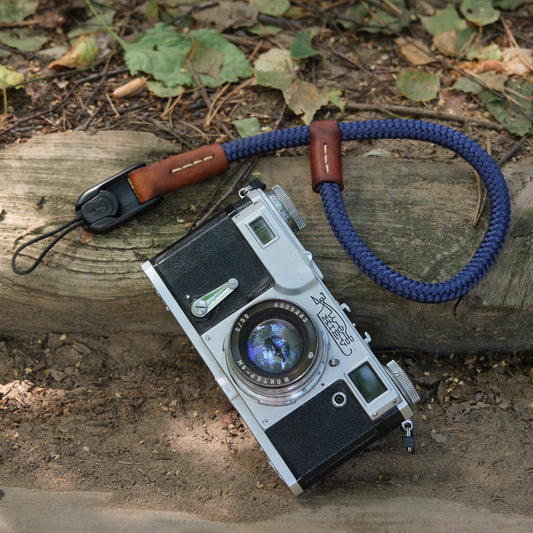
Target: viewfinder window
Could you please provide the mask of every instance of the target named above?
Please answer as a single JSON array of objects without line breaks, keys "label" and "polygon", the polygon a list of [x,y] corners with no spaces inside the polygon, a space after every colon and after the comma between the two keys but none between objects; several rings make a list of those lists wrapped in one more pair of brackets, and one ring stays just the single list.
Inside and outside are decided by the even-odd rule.
[{"label": "viewfinder window", "polygon": [[254,234],[262,245],[265,246],[270,242],[276,238],[274,233],[263,218],[264,217],[259,217],[251,222],[249,226]]},{"label": "viewfinder window", "polygon": [[365,363],[350,373],[349,376],[367,403],[371,402],[377,398],[387,390],[385,386],[372,368],[369,363]]}]

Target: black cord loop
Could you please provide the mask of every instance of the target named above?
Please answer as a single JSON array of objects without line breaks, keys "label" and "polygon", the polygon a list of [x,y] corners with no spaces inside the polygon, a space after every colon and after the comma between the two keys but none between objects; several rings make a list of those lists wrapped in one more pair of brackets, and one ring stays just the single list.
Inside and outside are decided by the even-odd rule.
[{"label": "black cord loop", "polygon": [[[12,257],[11,264],[12,269],[16,274],[23,275],[31,273],[40,264],[47,253],[67,234],[84,223],[83,219],[79,215],[77,217],[55,229],[29,241],[17,248]],[[17,258],[24,249],[42,240],[57,234],[59,233],[48,246],[47,246],[30,267],[24,270],[19,269],[16,265]]]}]

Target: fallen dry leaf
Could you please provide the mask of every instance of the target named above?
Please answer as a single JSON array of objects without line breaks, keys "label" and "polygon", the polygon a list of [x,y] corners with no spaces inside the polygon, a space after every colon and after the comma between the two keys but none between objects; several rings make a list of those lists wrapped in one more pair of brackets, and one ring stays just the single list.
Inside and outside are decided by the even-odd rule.
[{"label": "fallen dry leaf", "polygon": [[459,115],[462,111],[462,107],[467,97],[467,94],[463,92],[451,91],[443,91],[444,104],[445,110],[452,114]]},{"label": "fallen dry leaf", "polygon": [[502,49],[502,60],[491,60],[471,61],[459,63],[458,67],[472,73],[479,74],[490,72],[502,73],[508,76],[518,76],[526,78],[533,78],[533,50],[529,49],[513,47]]},{"label": "fallen dry leaf", "polygon": [[84,230],[76,239],[83,244],[85,244],[89,242],[93,239],[94,236],[93,233]]},{"label": "fallen dry leaf", "polygon": [[403,37],[399,37],[394,41],[400,48],[400,53],[413,65],[426,65],[436,60],[431,54],[429,47],[421,40],[412,40],[408,42]]},{"label": "fallen dry leaf", "polygon": [[505,66],[503,62],[498,60],[485,60],[483,61],[479,61],[478,65],[475,67],[475,71],[478,73],[493,71],[498,72],[505,72]]},{"label": "fallen dry leaf", "polygon": [[457,31],[448,31],[437,35],[433,36],[433,42],[440,51],[449,55],[454,56],[457,52],[458,35]]},{"label": "fallen dry leaf", "polygon": [[70,68],[80,68],[90,66],[98,54],[98,48],[94,38],[83,34],[76,42],[72,48],[72,49],[59,59],[52,62],[48,65],[48,69],[58,69],[63,67]]},{"label": "fallen dry leaf", "polygon": [[513,75],[524,76],[533,71],[533,50],[529,49],[513,47],[502,49],[502,57],[505,70],[507,73]]}]

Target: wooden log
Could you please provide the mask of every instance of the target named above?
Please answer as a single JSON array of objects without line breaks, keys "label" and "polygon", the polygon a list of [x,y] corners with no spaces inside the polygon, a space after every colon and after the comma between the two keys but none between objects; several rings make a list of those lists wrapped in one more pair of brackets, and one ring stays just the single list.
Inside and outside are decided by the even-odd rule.
[{"label": "wooden log", "polygon": [[[203,205],[218,183],[218,178],[170,194],[155,210],[106,235],[96,235],[88,243],[80,240],[81,229],[62,240],[34,273],[19,277],[10,270],[10,258],[15,247],[31,237],[24,232],[33,227],[36,233],[47,231],[72,217],[76,198],[86,189],[135,162],[153,162],[180,151],[177,146],[151,134],[114,131],[92,135],[82,132],[36,136],[25,143],[9,147],[0,153],[0,335],[57,332],[113,333],[119,331],[138,331],[183,334],[152,289],[139,265],[185,234],[187,221],[196,207]],[[310,188],[309,164],[307,156],[262,158],[255,172],[268,186],[279,183],[297,204],[308,226],[299,236],[325,275],[326,284],[338,299],[349,304],[358,328],[370,332],[374,348],[422,350],[437,353],[496,351],[524,351],[533,349],[533,267],[531,243],[533,223],[533,201],[532,160],[506,166],[505,175],[512,193],[513,213],[510,235],[494,267],[479,285],[459,301],[442,304],[418,304],[393,295],[364,276],[345,255],[330,230],[318,196]],[[344,199],[353,225],[372,250],[388,264],[408,276],[425,281],[445,280],[461,269],[478,246],[487,225],[487,208],[474,228],[479,189],[472,168],[456,159],[441,162],[375,157],[346,157],[344,161],[345,186]],[[38,247],[27,251],[34,259],[39,251]]]}]

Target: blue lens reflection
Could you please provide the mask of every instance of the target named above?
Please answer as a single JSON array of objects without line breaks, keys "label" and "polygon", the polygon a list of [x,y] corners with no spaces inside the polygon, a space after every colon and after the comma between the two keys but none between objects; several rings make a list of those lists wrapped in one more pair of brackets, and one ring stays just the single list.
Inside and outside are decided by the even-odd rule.
[{"label": "blue lens reflection", "polygon": [[276,374],[287,371],[294,367],[299,360],[302,353],[304,343],[302,336],[296,327],[286,320],[276,318],[262,321],[251,331],[246,343],[247,356],[252,363],[261,370],[269,373]]}]

